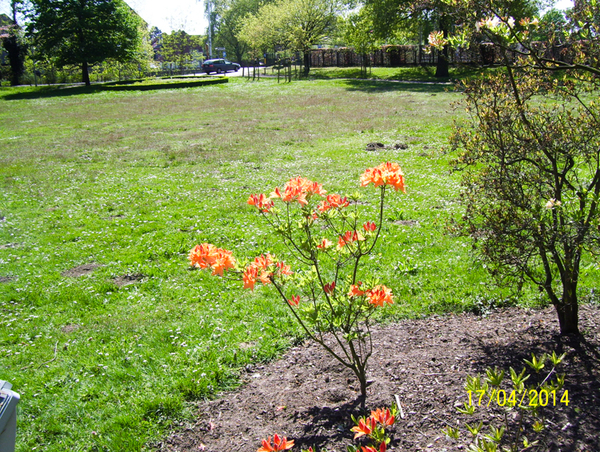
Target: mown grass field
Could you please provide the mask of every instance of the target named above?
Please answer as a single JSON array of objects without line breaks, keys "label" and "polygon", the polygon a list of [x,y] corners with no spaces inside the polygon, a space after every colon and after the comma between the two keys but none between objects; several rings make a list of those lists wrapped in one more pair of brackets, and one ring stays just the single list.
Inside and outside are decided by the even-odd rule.
[{"label": "mown grass field", "polygon": [[[381,317],[382,321],[469,309],[483,310],[505,302],[506,293],[493,288],[481,264],[471,257],[469,242],[445,234],[446,220],[459,213],[457,176],[449,173],[450,154],[444,148],[453,121],[463,114],[451,105],[461,97],[447,86],[367,81],[304,81],[284,84],[268,78],[257,82],[231,79],[227,84],[197,88],[140,92],[101,92],[71,95],[0,89],[0,369],[0,378],[12,382],[14,390],[21,394],[17,451],[135,451],[151,449],[153,441],[194,416],[194,401],[236,386],[238,371],[248,364],[273,359],[302,336],[278,298],[267,287],[243,292],[240,283],[189,270],[186,253],[197,243],[206,241],[250,258],[268,250],[285,258],[285,250],[246,203],[249,193],[267,192],[298,174],[323,183],[328,192],[362,192],[366,219],[375,219],[377,190],[359,187],[358,178],[365,168],[390,160],[399,162],[405,171],[409,193],[389,196],[383,234],[367,270],[393,288],[397,302]],[[364,151],[369,142],[407,145],[378,152]],[[520,302],[542,302],[534,292],[524,294]]]}]

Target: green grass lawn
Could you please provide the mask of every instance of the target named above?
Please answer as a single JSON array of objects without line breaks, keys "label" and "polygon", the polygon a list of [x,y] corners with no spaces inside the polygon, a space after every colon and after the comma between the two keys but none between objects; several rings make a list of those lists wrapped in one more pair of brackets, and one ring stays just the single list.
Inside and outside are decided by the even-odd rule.
[{"label": "green grass lawn", "polygon": [[[402,81],[425,82],[440,82],[440,79],[435,77],[436,68],[433,66],[410,66],[408,67],[370,67],[365,70],[359,67],[335,67],[311,68],[309,78],[320,79],[336,79],[340,78],[353,79],[397,80]],[[498,70],[494,68],[452,67],[450,70],[450,77],[441,81],[459,80],[466,77],[477,76],[482,73]]]},{"label": "green grass lawn", "polygon": [[[380,320],[489,307],[502,302],[506,295],[493,288],[481,264],[470,257],[470,243],[445,234],[446,220],[459,211],[456,175],[450,175],[445,145],[453,120],[462,116],[452,105],[461,96],[440,85],[415,85],[367,81],[304,81],[281,85],[271,79],[258,82],[231,79],[227,84],[196,88],[140,92],[51,93],[28,90],[27,97],[9,88],[0,89],[0,378],[13,382],[13,389],[21,394],[17,451],[135,451],[147,449],[171,428],[194,415],[193,402],[237,385],[239,369],[250,363],[271,360],[303,336],[269,287],[243,292],[240,283],[189,270],[186,253],[197,243],[207,241],[249,258],[267,250],[285,257],[285,250],[246,203],[249,194],[268,191],[298,174],[323,183],[328,191],[346,193],[361,191],[366,219],[375,219],[377,190],[359,187],[358,179],[364,169],[386,160],[399,161],[406,174],[408,194],[391,194],[376,255],[369,262],[369,271],[395,290],[396,302]],[[369,142],[408,145],[406,149],[365,152]],[[69,269],[88,264],[89,272],[69,273]],[[536,294],[525,294],[525,301],[536,302]]]}]

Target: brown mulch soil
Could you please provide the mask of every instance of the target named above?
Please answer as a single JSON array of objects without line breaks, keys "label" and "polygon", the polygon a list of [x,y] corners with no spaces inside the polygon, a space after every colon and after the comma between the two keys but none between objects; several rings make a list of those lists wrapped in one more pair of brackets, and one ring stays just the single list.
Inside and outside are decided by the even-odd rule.
[{"label": "brown mulch soil", "polygon": [[[488,366],[508,369],[510,365],[520,372],[525,358],[530,359],[532,353],[568,353],[561,371],[566,374],[565,389],[569,390],[569,405],[547,406],[544,410],[546,428],[538,451],[600,451],[600,356],[599,349],[600,307],[593,305],[581,306],[580,323],[583,339],[558,336],[558,323],[553,309],[535,310],[507,308],[484,317],[468,314],[437,316],[376,327],[373,332],[375,351],[370,361],[370,378],[375,381],[368,389],[367,409],[390,406],[396,394],[401,402],[403,414],[392,429],[393,439],[388,450],[403,451],[466,451],[469,437],[463,423],[497,422],[501,413],[498,407],[479,407],[475,416],[457,415],[456,408],[468,399],[464,386],[466,375],[483,374]],[[350,413],[361,414],[356,381],[353,375],[312,342],[290,349],[281,360],[247,369],[242,387],[215,400],[199,403],[196,424],[184,426],[156,446],[160,451],[230,451],[255,452],[263,439],[276,433],[295,440],[294,452],[309,448],[342,452],[352,441]],[[449,440],[441,431],[447,425],[457,426],[457,419],[461,419],[462,441]]]}]

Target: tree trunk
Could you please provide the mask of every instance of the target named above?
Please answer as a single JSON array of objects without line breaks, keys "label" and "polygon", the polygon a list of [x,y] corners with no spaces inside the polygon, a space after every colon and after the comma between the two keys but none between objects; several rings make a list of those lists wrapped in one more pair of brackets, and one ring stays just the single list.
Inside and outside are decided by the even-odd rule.
[{"label": "tree trunk", "polygon": [[303,73],[304,77],[308,77],[308,76],[310,69],[310,50],[303,52],[303,58],[304,62]]},{"label": "tree trunk", "polygon": [[560,329],[561,335],[567,335],[572,334],[579,335],[578,322],[578,307],[577,290],[579,271],[579,260],[577,255],[574,260],[571,253],[567,253],[566,260],[566,268],[561,275],[563,290],[562,296],[560,302],[555,302],[555,306],[559,320]]},{"label": "tree trunk", "polygon": [[16,36],[10,36],[3,40],[3,47],[6,49],[11,69],[11,86],[16,86],[20,84],[20,78],[24,72],[24,51],[23,47],[19,42]]},{"label": "tree trunk", "polygon": [[555,306],[558,316],[561,335],[578,335],[580,334],[578,326],[578,304],[576,299],[568,302],[565,300],[560,304]]},{"label": "tree trunk", "polygon": [[442,51],[438,51],[438,59],[436,69],[435,78],[442,78],[449,77],[449,69],[448,48],[447,44]]},{"label": "tree trunk", "polygon": [[89,67],[87,62],[83,62],[85,63],[82,63],[82,80],[86,86],[90,86],[91,84],[89,76]]},{"label": "tree trunk", "polygon": [[[435,77],[440,78],[449,77],[449,45],[444,45],[442,52],[438,51],[438,59],[436,69]],[[440,29],[443,33],[444,38],[448,38],[448,29],[449,31],[448,19],[443,15],[440,20]]]}]

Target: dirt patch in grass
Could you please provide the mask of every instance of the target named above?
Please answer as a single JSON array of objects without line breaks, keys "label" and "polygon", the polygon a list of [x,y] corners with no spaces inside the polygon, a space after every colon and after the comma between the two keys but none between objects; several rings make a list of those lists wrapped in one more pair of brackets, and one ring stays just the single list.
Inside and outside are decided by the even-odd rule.
[{"label": "dirt patch in grass", "polygon": [[11,277],[4,276],[0,276],[0,283],[7,283],[13,280],[12,279]]},{"label": "dirt patch in grass", "polygon": [[69,334],[74,332],[80,329],[81,327],[81,325],[75,324],[67,324],[61,328],[61,331],[66,334]]},{"label": "dirt patch in grass", "polygon": [[84,264],[70,269],[62,272],[60,276],[67,277],[79,277],[88,275],[94,272],[101,265],[92,263],[93,264]]},{"label": "dirt patch in grass", "polygon": [[[373,333],[375,351],[370,362],[370,377],[374,382],[369,388],[367,409],[389,406],[397,394],[402,406],[403,415],[393,428],[393,439],[388,450],[407,451],[464,451],[467,447],[445,437],[441,430],[447,425],[456,426],[456,419],[460,418],[465,440],[464,422],[476,423],[482,420],[486,426],[494,415],[496,422],[502,414],[499,408],[479,407],[474,417],[456,414],[456,406],[468,400],[464,385],[466,375],[483,374],[489,365],[505,369],[511,366],[520,372],[525,358],[530,359],[532,353],[568,353],[562,370],[566,375],[566,388],[569,392],[569,406],[559,403],[544,408],[546,430],[537,451],[600,451],[600,361],[598,333],[600,328],[600,307],[586,305],[581,308],[582,339],[557,336],[558,327],[554,309],[532,310],[508,308],[483,317],[467,314],[439,316],[376,327]],[[295,441],[294,451],[309,448],[343,452],[352,441],[350,413],[361,414],[354,376],[311,342],[289,350],[283,358],[270,364],[245,368],[245,384],[237,391],[225,394],[218,399],[198,404],[197,423],[186,426],[155,446],[160,451],[225,451],[256,452],[262,439],[277,433]]]},{"label": "dirt patch in grass", "polygon": [[367,143],[365,150],[369,152],[382,151],[387,149],[400,150],[405,150],[409,148],[408,144],[399,142],[395,143],[392,145],[386,145],[382,143],[377,142]]},{"label": "dirt patch in grass", "polygon": [[392,222],[395,224],[403,226],[419,226],[419,222],[415,220],[399,220]]},{"label": "dirt patch in grass", "polygon": [[7,249],[16,248],[20,245],[17,243],[8,243],[6,244],[0,245],[0,249]]},{"label": "dirt patch in grass", "polygon": [[144,277],[144,275],[139,274],[136,274],[132,275],[125,275],[114,278],[113,281],[117,286],[121,287],[129,285],[134,284],[141,281]]}]

